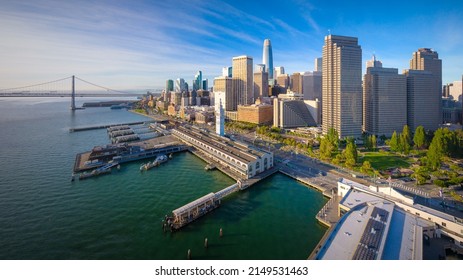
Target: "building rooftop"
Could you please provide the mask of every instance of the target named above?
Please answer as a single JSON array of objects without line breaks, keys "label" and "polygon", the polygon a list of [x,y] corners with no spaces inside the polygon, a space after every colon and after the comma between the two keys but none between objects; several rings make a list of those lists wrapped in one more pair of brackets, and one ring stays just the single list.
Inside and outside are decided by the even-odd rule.
[{"label": "building rooftop", "polygon": [[259,157],[263,156],[265,152],[261,151],[249,146],[232,141],[226,138],[217,136],[210,133],[205,132],[197,128],[193,127],[186,128],[184,127],[178,127],[177,129],[182,132],[187,134],[192,137],[208,145],[217,147],[219,149],[224,153],[238,160],[247,162],[248,163],[255,161]]}]

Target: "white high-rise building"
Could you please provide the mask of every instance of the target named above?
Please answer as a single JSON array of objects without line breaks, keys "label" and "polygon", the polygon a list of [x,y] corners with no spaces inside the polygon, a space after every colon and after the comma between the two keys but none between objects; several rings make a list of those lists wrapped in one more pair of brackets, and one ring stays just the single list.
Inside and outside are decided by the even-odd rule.
[{"label": "white high-rise building", "polygon": [[327,134],[330,128],[336,129],[341,138],[348,137],[361,137],[362,133],[362,50],[358,43],[358,39],[353,37],[329,35],[325,37],[325,44],[323,48],[322,102],[322,125],[323,133]]}]

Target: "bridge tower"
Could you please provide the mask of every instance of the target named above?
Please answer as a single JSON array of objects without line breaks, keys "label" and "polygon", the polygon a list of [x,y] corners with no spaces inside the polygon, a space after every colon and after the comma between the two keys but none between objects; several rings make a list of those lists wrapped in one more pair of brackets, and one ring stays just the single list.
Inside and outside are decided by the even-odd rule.
[{"label": "bridge tower", "polygon": [[74,111],[75,109],[76,111],[75,100],[75,77],[73,74],[72,79],[72,84],[71,101],[71,105],[70,109]]}]

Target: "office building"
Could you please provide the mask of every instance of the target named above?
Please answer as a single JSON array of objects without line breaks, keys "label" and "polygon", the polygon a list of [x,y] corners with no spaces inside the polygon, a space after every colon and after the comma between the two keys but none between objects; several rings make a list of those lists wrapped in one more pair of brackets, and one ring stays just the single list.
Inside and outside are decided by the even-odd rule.
[{"label": "office building", "polygon": [[222,103],[223,106],[225,111],[235,111],[237,110],[238,102],[238,95],[233,91],[232,84],[233,79],[227,76],[221,76],[223,77],[218,77],[214,79],[214,92],[223,92],[223,93],[225,97],[224,101]]},{"label": "office building", "polygon": [[238,96],[238,105],[249,105],[254,103],[254,96],[253,92],[254,88],[253,81],[253,58],[248,56],[240,56],[236,57],[233,57],[232,71],[233,87],[233,93]]},{"label": "office building", "polygon": [[230,77],[231,79],[232,75],[232,67],[223,67],[222,70],[222,76],[226,77]]},{"label": "office building", "polygon": [[320,71],[316,71],[312,72],[304,72],[302,75],[302,91],[304,98],[304,100],[317,100],[317,98],[320,102],[322,99],[322,72]]},{"label": "office building", "polygon": [[270,94],[268,94],[269,90],[269,86],[268,81],[269,81],[267,72],[256,72],[258,73],[254,73],[254,100],[255,100],[260,97],[266,97]]},{"label": "office building", "polygon": [[191,89],[196,90],[203,89],[202,86],[202,71],[198,71],[194,78],[193,88]]},{"label": "office building", "polygon": [[330,128],[336,129],[341,138],[350,137],[361,137],[362,131],[362,50],[358,43],[358,39],[353,37],[329,35],[325,37],[325,44],[323,48],[322,102],[322,129],[324,134],[328,133]]},{"label": "office building", "polygon": [[438,53],[430,48],[421,48],[417,50],[419,51],[414,52],[410,61],[410,70],[422,70],[431,72],[434,76],[437,84],[437,92],[441,97],[442,93],[442,60],[438,58]]},{"label": "office building", "polygon": [[207,92],[208,88],[208,79],[203,79],[202,82],[201,86],[202,84],[202,90],[206,90]]},{"label": "office building", "polygon": [[165,92],[169,92],[174,90],[174,81],[170,79],[166,81],[166,85]]},{"label": "office building", "polygon": [[278,66],[274,68],[274,78],[275,78],[281,75],[285,74],[285,71],[283,66]]},{"label": "office building", "polygon": [[302,94],[303,93],[302,88],[302,80],[301,73],[297,72],[295,73],[293,73],[290,77],[290,90],[296,93]]},{"label": "office building", "polygon": [[174,87],[175,92],[181,92],[186,90],[186,87],[185,82],[183,78],[178,78],[177,80],[176,78],[175,85],[175,89]]},{"label": "office building", "polygon": [[266,69],[265,64],[256,64],[254,69],[254,73],[257,73],[266,72]]},{"label": "office building", "polygon": [[282,74],[277,77],[277,85],[278,85],[283,88],[284,88],[285,93],[287,88],[288,90],[290,82],[290,78],[288,74]]},{"label": "office building", "polygon": [[252,123],[262,125],[269,125],[273,123],[273,106],[268,104],[255,104],[251,105],[238,105],[237,118],[238,121]]},{"label": "office building", "polygon": [[274,99],[273,108],[273,126],[283,128],[305,127],[310,126],[316,126],[317,122],[307,106],[302,98],[302,95],[293,92],[289,92],[286,94],[281,94],[276,98]]},{"label": "office building", "polygon": [[322,58],[315,58],[314,63],[314,71],[321,72],[322,72],[322,71],[323,66],[322,68],[323,63],[322,65],[323,61]]},{"label": "office building", "polygon": [[273,70],[274,70],[273,65],[273,56],[271,43],[269,39],[265,39],[264,41],[263,48],[263,60],[262,64],[265,64],[265,70],[268,72],[268,76],[269,80],[273,80],[274,79],[274,75]]},{"label": "office building", "polygon": [[381,68],[382,66],[382,62],[378,60],[376,60],[376,56],[374,55],[373,55],[371,60],[369,60],[366,62],[366,66],[367,70],[369,68],[376,67]]},{"label": "office building", "polygon": [[379,136],[384,135],[389,138],[395,131],[402,131],[404,125],[407,124],[407,88],[406,77],[398,73],[398,69],[394,68],[382,68],[381,63],[374,58],[366,64],[371,66],[367,68],[367,72],[364,76],[363,93],[363,117],[364,131],[370,134]]},{"label": "office building", "polygon": [[434,76],[431,72],[419,70],[405,70],[405,75],[407,78],[407,123],[411,131],[415,131],[416,127],[423,126],[425,130],[436,130],[442,122],[442,112],[441,95],[436,93],[438,91]]}]

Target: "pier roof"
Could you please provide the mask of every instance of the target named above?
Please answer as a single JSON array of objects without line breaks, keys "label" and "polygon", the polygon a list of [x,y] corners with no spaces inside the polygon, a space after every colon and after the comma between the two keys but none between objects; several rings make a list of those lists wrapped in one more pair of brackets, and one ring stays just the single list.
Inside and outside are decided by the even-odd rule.
[{"label": "pier roof", "polygon": [[189,203],[179,208],[172,211],[172,212],[174,216],[179,216],[187,211],[188,211],[206,202],[214,199],[215,195],[214,193],[210,193]]},{"label": "pier roof", "polygon": [[231,140],[215,137],[211,134],[198,130],[192,129],[188,129],[184,127],[178,127],[177,129],[183,133],[184,133],[207,145],[212,146],[220,150],[224,153],[240,161],[243,161],[249,163],[254,161],[262,155],[257,153],[257,152],[248,147],[245,147],[241,145],[238,145]]}]

